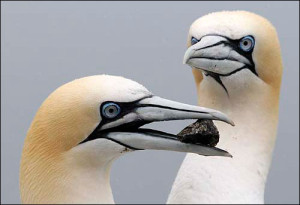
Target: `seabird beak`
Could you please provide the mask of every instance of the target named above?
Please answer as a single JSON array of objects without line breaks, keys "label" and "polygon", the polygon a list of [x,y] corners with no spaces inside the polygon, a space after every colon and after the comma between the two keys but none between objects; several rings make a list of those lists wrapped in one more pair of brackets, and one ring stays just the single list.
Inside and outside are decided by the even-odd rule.
[{"label": "seabird beak", "polygon": [[205,74],[214,74],[220,76],[228,76],[241,70],[245,68],[250,69],[253,73],[257,75],[254,68],[254,64],[252,60],[251,53],[243,52],[239,47],[240,39],[236,40],[233,40],[223,36],[210,34],[202,37],[199,42],[189,47],[185,53],[183,63],[191,66],[195,68],[203,70]]},{"label": "seabird beak", "polygon": [[138,128],[142,125],[157,121],[192,119],[206,119],[223,121],[232,125],[235,124],[226,115],[216,110],[194,106],[168,100],[156,96],[152,96],[140,100],[130,105],[130,111],[119,119],[103,124],[97,132],[101,135],[101,138],[106,138],[123,145],[131,149],[141,150],[145,149],[162,150],[167,150],[183,152],[189,152],[207,156],[231,156],[228,152],[214,147],[205,146],[205,145],[183,143],[179,141],[176,135],[148,129],[144,129]]}]

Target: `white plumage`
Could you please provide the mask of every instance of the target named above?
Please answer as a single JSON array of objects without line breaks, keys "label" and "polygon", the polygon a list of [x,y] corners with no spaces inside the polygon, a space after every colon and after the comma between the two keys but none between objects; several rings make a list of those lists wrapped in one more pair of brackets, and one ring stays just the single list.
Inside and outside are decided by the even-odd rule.
[{"label": "white plumage", "polygon": [[21,198],[23,203],[68,203],[114,203],[110,183],[110,170],[112,162],[125,152],[142,149],[169,150],[184,152],[191,152],[203,155],[231,156],[226,151],[193,144],[186,144],[179,141],[174,135],[153,130],[139,129],[144,124],[156,121],[187,119],[213,119],[233,123],[225,115],[215,110],[188,105],[168,100],[155,96],[144,87],[136,82],[120,77],[104,75],[100,75],[77,79],[60,87],[45,100],[39,109],[28,131],[23,150],[20,171],[20,182]]},{"label": "white plumage", "polygon": [[[216,157],[207,159],[193,154],[187,154],[176,178],[167,203],[264,203],[264,189],[271,161],[276,136],[278,117],[278,107],[282,70],[282,66],[279,43],[275,28],[266,19],[253,13],[242,11],[223,11],[209,14],[198,19],[191,25],[188,37],[188,43],[189,47],[183,61],[192,67],[198,93],[199,105],[217,109],[231,116],[236,125],[233,129],[224,124],[216,123],[220,133],[220,141],[218,146],[226,148],[233,156],[232,160]],[[196,43],[191,45],[192,36]],[[247,48],[251,48],[248,52]]]}]

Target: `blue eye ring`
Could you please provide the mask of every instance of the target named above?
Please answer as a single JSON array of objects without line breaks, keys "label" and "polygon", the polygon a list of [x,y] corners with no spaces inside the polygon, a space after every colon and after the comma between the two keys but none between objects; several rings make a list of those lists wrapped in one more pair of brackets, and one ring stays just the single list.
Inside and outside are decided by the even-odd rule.
[{"label": "blue eye ring", "polygon": [[110,102],[108,103],[107,103],[102,106],[102,110],[101,111],[103,116],[110,119],[117,117],[120,114],[121,110],[121,109],[119,105],[115,103]]},{"label": "blue eye ring", "polygon": [[239,42],[239,48],[244,51],[247,52],[251,51],[254,48],[255,42],[254,38],[251,36],[246,36],[242,38]]},{"label": "blue eye ring", "polygon": [[191,40],[191,45],[193,45],[199,42],[199,40],[194,37],[192,37]]}]

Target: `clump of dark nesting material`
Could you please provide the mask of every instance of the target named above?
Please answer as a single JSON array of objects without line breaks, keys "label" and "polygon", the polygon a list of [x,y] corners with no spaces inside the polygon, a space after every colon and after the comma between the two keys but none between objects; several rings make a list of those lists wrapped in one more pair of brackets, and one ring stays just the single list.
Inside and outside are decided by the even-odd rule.
[{"label": "clump of dark nesting material", "polygon": [[180,141],[182,142],[196,144],[200,144],[209,146],[213,147],[216,146],[219,141],[219,132],[216,127],[212,121],[213,120],[198,120],[194,123],[193,123],[185,128],[178,134],[177,135]]}]

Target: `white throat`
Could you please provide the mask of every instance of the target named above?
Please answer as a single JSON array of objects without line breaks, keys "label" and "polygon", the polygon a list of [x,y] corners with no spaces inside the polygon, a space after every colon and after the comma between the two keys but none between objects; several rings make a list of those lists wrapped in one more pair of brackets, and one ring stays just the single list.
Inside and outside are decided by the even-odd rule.
[{"label": "white throat", "polygon": [[79,146],[74,148],[70,152],[66,154],[65,159],[66,166],[69,171],[68,179],[65,188],[67,188],[65,198],[67,202],[82,203],[94,203],[92,204],[114,203],[113,197],[110,184],[110,173],[112,162],[122,154],[117,150],[113,149],[113,147],[120,146],[112,142],[104,139],[98,139]]},{"label": "white throat", "polygon": [[264,203],[264,189],[267,176],[271,161],[272,152],[276,136],[276,130],[278,118],[278,93],[250,72],[246,70],[238,72],[234,75],[221,79],[228,91],[228,97],[225,91],[215,80],[210,77],[205,76],[201,83],[197,86],[199,97],[199,105],[213,108],[225,113],[235,122],[235,127],[231,127],[225,123],[215,122],[220,134],[220,143],[216,146],[228,151],[233,155],[233,159],[218,157],[204,157],[193,154],[188,154],[185,159],[179,171],[168,200],[169,203]]},{"label": "white throat", "polygon": [[[52,203],[50,204],[60,203],[73,204],[71,203],[96,204],[102,203],[107,204],[115,203],[113,197],[110,184],[110,170],[113,161],[120,156],[123,152],[128,151],[124,147],[108,140],[104,139],[97,139],[75,147],[59,156],[54,160],[48,161],[47,164],[51,164],[50,167],[44,164],[37,163],[36,169],[31,170],[27,177],[35,176],[35,179],[27,179],[33,183],[25,183],[29,186],[23,188],[23,203]],[[25,193],[28,191],[32,192],[29,194]],[[26,196],[30,196],[33,198],[26,198]]]}]

